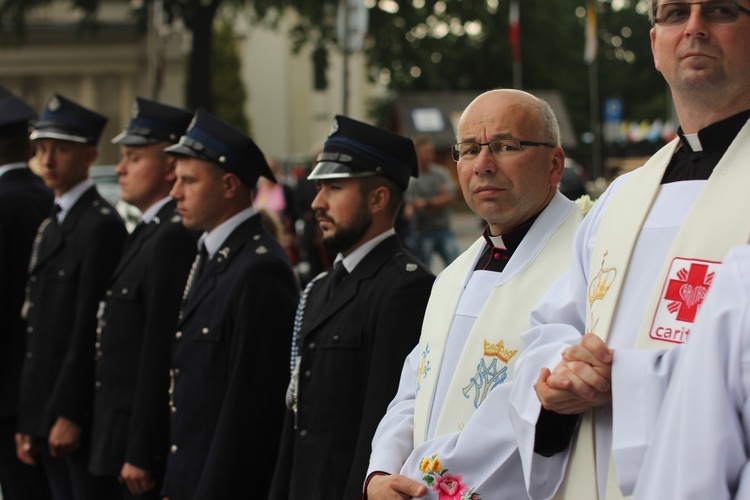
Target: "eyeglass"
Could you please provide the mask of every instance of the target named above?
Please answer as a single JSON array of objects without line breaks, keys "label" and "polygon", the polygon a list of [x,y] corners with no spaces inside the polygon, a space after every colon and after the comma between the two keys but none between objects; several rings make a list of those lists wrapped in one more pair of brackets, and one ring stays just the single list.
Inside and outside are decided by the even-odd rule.
[{"label": "eyeglass", "polygon": [[555,145],[548,143],[528,141],[523,141],[515,139],[499,139],[487,143],[467,142],[458,143],[451,146],[452,159],[457,162],[461,160],[466,161],[475,161],[480,153],[483,146],[487,146],[494,159],[498,160],[504,157],[515,155],[522,151],[522,146],[533,146],[537,147],[542,146],[552,148],[556,147]]},{"label": "eyeglass", "polygon": [[713,0],[698,2],[670,2],[657,5],[654,9],[654,22],[662,26],[676,26],[684,23],[689,19],[691,11],[691,5],[700,5],[701,16],[707,21],[713,23],[732,23],[736,21],[740,12],[750,16],[750,10],[738,5],[735,1]]}]

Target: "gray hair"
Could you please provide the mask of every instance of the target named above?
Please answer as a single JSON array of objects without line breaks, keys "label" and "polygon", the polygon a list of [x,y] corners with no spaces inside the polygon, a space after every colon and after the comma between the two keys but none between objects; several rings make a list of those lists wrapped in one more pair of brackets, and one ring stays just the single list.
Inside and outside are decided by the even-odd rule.
[{"label": "gray hair", "polygon": [[559,146],[561,143],[561,135],[559,125],[555,115],[550,105],[542,99],[536,97],[536,106],[539,113],[540,123],[541,121],[543,140],[546,142]]}]

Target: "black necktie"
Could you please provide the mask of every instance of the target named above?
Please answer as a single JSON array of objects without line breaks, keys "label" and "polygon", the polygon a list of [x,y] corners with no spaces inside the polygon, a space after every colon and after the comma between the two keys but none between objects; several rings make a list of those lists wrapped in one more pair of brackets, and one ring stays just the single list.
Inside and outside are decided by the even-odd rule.
[{"label": "black necktie", "polygon": [[54,203],[52,207],[50,217],[53,223],[57,224],[59,222],[58,219],[58,215],[62,210],[61,206],[59,204],[55,203]]},{"label": "black necktie", "polygon": [[344,265],[342,261],[337,261],[334,265],[332,272],[332,278],[329,296],[333,295],[334,291],[349,274]]},{"label": "black necktie", "polygon": [[195,272],[194,280],[197,280],[201,275],[206,266],[208,259],[209,261],[209,256],[205,245],[201,244],[200,246],[199,255],[200,256]]}]

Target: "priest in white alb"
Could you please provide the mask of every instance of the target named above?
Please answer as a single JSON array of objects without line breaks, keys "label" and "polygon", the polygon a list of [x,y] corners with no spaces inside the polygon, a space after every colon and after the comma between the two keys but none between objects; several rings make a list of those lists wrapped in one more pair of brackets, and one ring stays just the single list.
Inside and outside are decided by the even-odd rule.
[{"label": "priest in white alb", "polygon": [[466,108],[458,124],[458,142],[452,150],[462,191],[469,207],[488,223],[483,235],[439,275],[433,287],[424,318],[420,340],[404,364],[399,389],[375,435],[365,488],[368,500],[392,498],[528,499],[514,433],[508,418],[508,397],[513,381],[513,367],[522,347],[520,334],[529,327],[529,312],[548,286],[566,271],[571,255],[571,240],[582,218],[581,210],[557,191],[565,162],[557,122],[549,104],[529,94],[515,90],[494,90],[481,94]]},{"label": "priest in white alb", "polygon": [[591,210],[576,236],[571,270],[548,291],[532,313],[533,327],[523,335],[525,349],[517,363],[511,398],[511,411],[529,492],[533,498],[612,499],[632,494],[680,348],[692,331],[695,318],[728,249],[750,239],[750,217],[743,216],[750,210],[750,162],[750,2],[678,2],[651,0],[649,9],[654,24],[650,37],[656,66],[669,84],[680,123],[679,136],[655,154],[642,168],[617,178]]}]

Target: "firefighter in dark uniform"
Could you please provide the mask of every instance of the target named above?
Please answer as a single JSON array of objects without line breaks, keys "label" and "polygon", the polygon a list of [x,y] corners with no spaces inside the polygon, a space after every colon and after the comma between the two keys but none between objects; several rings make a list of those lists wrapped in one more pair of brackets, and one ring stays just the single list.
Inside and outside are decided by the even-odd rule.
[{"label": "firefighter in dark uniform", "polygon": [[177,180],[172,192],[186,228],[205,231],[199,241],[200,249],[186,286],[186,297],[174,335],[172,356],[170,402],[170,448],[162,493],[171,500],[214,500],[265,497],[277,450],[284,410],[289,338],[299,294],[297,281],[285,250],[263,227],[260,214],[251,206],[252,192],[260,175],[275,181],[261,151],[248,136],[199,108],[186,135],[166,152],[177,156]]},{"label": "firefighter in dark uniform", "polygon": [[39,448],[41,461],[55,499],[104,500],[119,485],[88,474],[88,446],[94,385],[94,348],[97,324],[96,313],[108,280],[118,261],[127,232],[115,208],[100,196],[87,171],[98,155],[97,144],[107,119],[59,95],[52,95],[35,126],[30,138],[34,141],[44,182],[55,194],[54,212],[40,226],[30,260],[27,296],[23,310],[27,320],[26,350],[20,385],[17,451],[20,457],[29,458]]},{"label": "firefighter in dark uniform", "polygon": [[123,498],[159,498],[168,445],[168,399],[170,347],[186,280],[196,253],[197,232],[186,229],[176,209],[176,201],[168,195],[176,179],[175,157],[165,154],[164,148],[177,142],[189,126],[193,113],[142,98],[135,98],[130,124],[112,142],[120,145],[121,159],[116,169],[121,187],[121,199],[137,207],[141,213],[138,224],[127,240],[121,259],[110,280],[99,310],[99,324],[97,331],[96,374],[91,452],[89,469],[93,474],[122,480]]},{"label": "firefighter in dark uniform", "polygon": [[25,326],[20,314],[23,301],[27,276],[26,271],[37,229],[46,216],[50,213],[53,197],[52,193],[35,173],[31,171],[27,163],[33,153],[33,147],[29,139],[30,123],[36,116],[36,112],[27,104],[0,86],[0,326],[0,435],[0,486],[4,500],[18,500],[50,498],[44,474],[40,467],[25,464],[17,458],[14,436],[17,426],[16,422],[19,379],[24,354]]},{"label": "firefighter in dark uniform", "polygon": [[314,279],[300,301],[298,331],[294,332],[292,360],[293,371],[287,399],[290,409],[286,416],[281,446],[269,498],[276,500],[360,500],[375,429],[397,390],[403,360],[418,342],[423,315],[434,279],[433,274],[403,248],[394,228],[394,222],[410,177],[419,175],[413,142],[409,139],[343,116],[337,116],[316,166],[308,178],[317,182],[318,194],[312,203],[326,248],[336,254],[333,271]]}]

